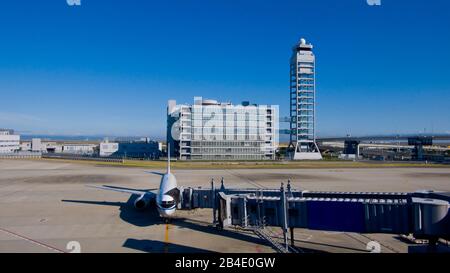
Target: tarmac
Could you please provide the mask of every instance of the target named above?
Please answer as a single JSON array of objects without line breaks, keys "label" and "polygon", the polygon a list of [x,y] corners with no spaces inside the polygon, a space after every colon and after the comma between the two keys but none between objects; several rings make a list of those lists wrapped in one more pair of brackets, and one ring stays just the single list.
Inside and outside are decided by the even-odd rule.
[{"label": "tarmac", "polygon": [[[233,227],[220,231],[211,226],[212,209],[199,209],[191,211],[176,211],[176,217],[168,225],[162,221],[153,207],[138,212],[133,206],[134,198],[124,193],[112,192],[84,187],[88,184],[121,186],[136,189],[150,189],[159,187],[160,176],[147,173],[148,169],[40,160],[6,160],[0,160],[0,252],[69,252],[73,251],[90,252],[229,252],[273,253],[274,249],[250,232]],[[293,188],[305,190],[344,191],[404,191],[408,192],[426,189],[438,191],[450,191],[450,168],[347,168],[343,169],[268,169],[172,170],[181,187],[209,187],[212,178],[219,182],[223,176],[226,187],[260,187],[278,188],[280,184],[290,178]],[[365,253],[368,241],[380,242],[382,253],[404,253],[420,246],[397,235],[387,234],[365,234],[317,231],[295,228],[295,246],[306,252]],[[282,239],[281,228],[269,227],[269,231],[277,238]],[[165,170],[151,170],[161,172]]]}]

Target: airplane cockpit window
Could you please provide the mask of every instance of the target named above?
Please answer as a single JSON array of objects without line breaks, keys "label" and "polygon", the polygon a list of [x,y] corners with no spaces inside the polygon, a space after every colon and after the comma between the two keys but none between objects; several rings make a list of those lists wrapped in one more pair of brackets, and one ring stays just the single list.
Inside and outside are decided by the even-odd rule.
[{"label": "airplane cockpit window", "polygon": [[161,207],[164,208],[170,208],[174,206],[175,204],[176,203],[172,200],[173,201],[162,201],[161,203]]}]

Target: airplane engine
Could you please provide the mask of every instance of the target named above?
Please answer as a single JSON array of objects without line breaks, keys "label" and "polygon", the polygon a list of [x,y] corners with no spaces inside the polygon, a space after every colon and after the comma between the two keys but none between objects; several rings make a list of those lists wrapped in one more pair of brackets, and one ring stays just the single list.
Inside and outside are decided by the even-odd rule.
[{"label": "airplane engine", "polygon": [[146,208],[150,202],[150,199],[144,195],[142,196],[141,196],[135,200],[134,205],[135,208],[140,210]]}]

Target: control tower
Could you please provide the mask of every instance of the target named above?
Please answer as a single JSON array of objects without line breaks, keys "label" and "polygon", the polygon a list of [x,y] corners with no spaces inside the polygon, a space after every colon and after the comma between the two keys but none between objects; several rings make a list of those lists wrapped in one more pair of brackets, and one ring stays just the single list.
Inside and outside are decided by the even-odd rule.
[{"label": "control tower", "polygon": [[293,48],[290,64],[290,115],[291,119],[290,126],[290,158],[294,160],[320,160],[322,157],[315,140],[315,57],[312,51],[313,46],[307,42],[303,37]]}]

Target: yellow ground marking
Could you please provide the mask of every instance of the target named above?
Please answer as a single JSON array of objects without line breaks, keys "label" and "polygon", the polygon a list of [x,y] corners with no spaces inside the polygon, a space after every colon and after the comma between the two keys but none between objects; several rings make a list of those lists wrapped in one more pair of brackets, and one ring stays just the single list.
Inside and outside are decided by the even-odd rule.
[{"label": "yellow ground marking", "polygon": [[164,253],[168,253],[169,251],[169,228],[170,224],[167,223],[165,226],[165,235],[164,242],[165,244],[164,249]]}]

